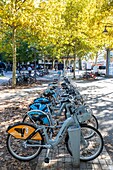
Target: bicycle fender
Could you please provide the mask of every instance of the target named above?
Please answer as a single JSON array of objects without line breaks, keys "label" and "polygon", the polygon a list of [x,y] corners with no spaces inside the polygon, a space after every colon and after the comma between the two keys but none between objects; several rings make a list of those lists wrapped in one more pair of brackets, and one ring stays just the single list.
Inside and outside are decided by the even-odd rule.
[{"label": "bicycle fender", "polygon": [[42,140],[42,138],[40,134],[41,133],[36,132],[36,133],[33,134],[35,135],[32,135],[34,131],[35,133],[36,128],[33,126],[26,123],[17,123],[19,124],[15,124],[11,126],[9,126],[6,132],[11,135],[15,137],[16,138],[25,140],[25,139],[29,138],[30,135],[32,137],[29,139],[38,140]]}]

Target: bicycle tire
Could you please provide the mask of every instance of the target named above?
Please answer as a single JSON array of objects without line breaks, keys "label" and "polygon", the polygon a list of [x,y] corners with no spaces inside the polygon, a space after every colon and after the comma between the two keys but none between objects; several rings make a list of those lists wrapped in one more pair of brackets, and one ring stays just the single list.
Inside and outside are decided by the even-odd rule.
[{"label": "bicycle tire", "polygon": [[[29,145],[26,149],[24,146],[24,141],[31,142],[30,144],[34,144],[35,143],[40,144],[42,145],[44,141],[43,137],[40,131],[38,131],[39,135],[41,136],[42,140],[38,141],[40,140],[26,140],[15,138],[13,135],[9,134],[8,133],[6,144],[8,150],[11,155],[18,160],[23,161],[29,161],[35,158],[41,153],[42,149],[42,147],[29,147]],[[30,124],[24,123],[23,122],[18,125],[26,125],[32,127],[36,130],[37,128],[34,126]],[[20,152],[19,150],[20,148]]]},{"label": "bicycle tire", "polygon": [[32,84],[35,83],[36,79],[35,81],[35,77],[28,77],[28,84]]},{"label": "bicycle tire", "polygon": [[30,118],[26,113],[23,118],[22,122],[27,123],[35,123],[31,120],[33,119],[30,119]]},{"label": "bicycle tire", "polygon": [[97,129],[98,129],[99,126],[97,118],[92,114],[91,120],[90,118],[87,122],[86,120],[86,124],[91,126]]},{"label": "bicycle tire", "polygon": [[[91,137],[90,138],[86,136],[84,138],[87,143],[88,144],[86,148],[83,148],[83,145],[81,140],[80,143],[80,160],[85,161],[89,161],[93,160],[98,157],[101,153],[103,149],[104,143],[103,138],[99,131],[93,127],[85,124],[82,124],[81,127],[81,132],[83,135],[83,129],[89,130],[87,129],[94,131],[94,135]],[[65,137],[66,147],[67,149],[71,156],[72,154],[71,147],[69,139],[69,135],[67,133],[66,139]],[[98,139],[99,142],[99,145],[97,145],[97,139]],[[94,148],[94,146],[99,148],[96,148],[98,149]],[[95,151],[94,153],[94,149],[97,149]],[[96,139],[96,134],[97,136],[98,138],[97,137]]]},{"label": "bicycle tire", "polygon": [[[48,126],[50,126],[52,123],[50,118],[47,114],[47,113],[40,110],[32,110],[28,112],[32,113],[32,112],[34,113],[30,115],[26,114],[24,116],[22,122],[24,122],[28,123],[26,122],[31,123],[31,121],[34,125],[35,124],[39,125],[37,124],[41,125],[40,124]],[[42,115],[44,116],[41,116]]]}]

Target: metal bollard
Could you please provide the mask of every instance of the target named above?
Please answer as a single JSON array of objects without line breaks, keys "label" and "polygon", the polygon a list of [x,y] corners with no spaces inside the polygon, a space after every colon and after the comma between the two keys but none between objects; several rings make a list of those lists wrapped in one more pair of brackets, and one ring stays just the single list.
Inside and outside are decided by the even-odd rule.
[{"label": "metal bollard", "polygon": [[79,167],[80,165],[80,126],[70,126],[68,129],[69,139],[71,144],[71,148],[73,159],[73,166],[75,167]]}]

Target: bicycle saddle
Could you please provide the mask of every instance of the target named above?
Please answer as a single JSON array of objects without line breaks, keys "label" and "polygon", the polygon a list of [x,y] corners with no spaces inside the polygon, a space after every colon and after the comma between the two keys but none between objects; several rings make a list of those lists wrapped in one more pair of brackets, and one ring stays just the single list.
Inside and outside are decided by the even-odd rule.
[{"label": "bicycle saddle", "polygon": [[41,104],[49,104],[51,102],[49,101],[40,101]]},{"label": "bicycle saddle", "polygon": [[47,91],[46,91],[42,94],[46,97],[54,96],[52,95],[55,94],[55,92],[51,90]]},{"label": "bicycle saddle", "polygon": [[50,86],[50,90],[52,90],[56,89],[57,86]]},{"label": "bicycle saddle", "polygon": [[29,105],[29,110],[40,110],[46,112],[48,111],[46,104],[37,103],[33,103]]},{"label": "bicycle saddle", "polygon": [[[50,103],[49,99],[45,98],[45,97],[40,97],[40,98],[34,99],[34,103],[39,103],[43,101],[47,104]],[[46,102],[47,102],[47,103]]]}]

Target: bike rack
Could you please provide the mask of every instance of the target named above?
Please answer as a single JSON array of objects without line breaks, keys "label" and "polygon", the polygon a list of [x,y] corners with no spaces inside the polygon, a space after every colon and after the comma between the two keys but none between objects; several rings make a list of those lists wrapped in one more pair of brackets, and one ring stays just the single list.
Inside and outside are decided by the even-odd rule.
[{"label": "bike rack", "polygon": [[71,148],[73,159],[73,166],[75,167],[79,167],[80,165],[80,126],[70,126],[68,129],[69,139],[71,144]]}]

